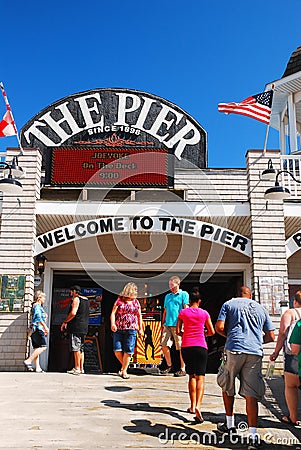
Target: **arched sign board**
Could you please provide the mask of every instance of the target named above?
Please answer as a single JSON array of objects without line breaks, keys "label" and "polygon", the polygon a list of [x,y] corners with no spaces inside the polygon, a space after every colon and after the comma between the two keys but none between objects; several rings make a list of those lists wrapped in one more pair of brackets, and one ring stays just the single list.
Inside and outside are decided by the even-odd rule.
[{"label": "arched sign board", "polygon": [[[207,144],[206,133],[199,123],[183,110],[171,102],[151,94],[133,90],[119,89],[95,89],[71,95],[53,103],[44,109],[27,122],[21,131],[21,143],[24,147],[36,147],[42,149],[48,156],[46,163],[46,183],[55,185],[55,175],[53,179],[49,173],[50,166],[56,163],[52,153],[57,155],[57,151],[66,152],[66,161],[78,149],[78,155],[85,151],[85,147],[90,147],[98,146],[97,151],[101,153],[101,149],[107,149],[107,153],[114,153],[121,149],[125,152],[149,151],[164,152],[175,155],[176,166],[186,167],[188,161],[201,168],[207,167]],[[96,164],[101,165],[108,161],[109,154],[103,159],[99,158]],[[79,163],[94,163],[89,159]]]},{"label": "arched sign board", "polygon": [[64,244],[81,239],[108,234],[138,232],[140,231],[154,233],[178,234],[202,239],[217,243],[250,257],[251,253],[251,242],[248,238],[228,229],[212,224],[196,220],[178,217],[163,217],[137,216],[135,217],[118,217],[98,218],[71,224],[49,231],[37,237],[35,245],[35,254],[39,254]]}]

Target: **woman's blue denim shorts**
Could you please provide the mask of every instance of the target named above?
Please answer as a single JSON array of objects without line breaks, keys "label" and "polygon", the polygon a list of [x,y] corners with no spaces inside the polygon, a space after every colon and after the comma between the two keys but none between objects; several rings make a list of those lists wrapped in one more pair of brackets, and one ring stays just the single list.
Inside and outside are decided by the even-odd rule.
[{"label": "woman's blue denim shorts", "polygon": [[289,355],[285,353],[284,356],[284,371],[287,372],[297,375],[298,375],[298,357],[295,355]]},{"label": "woman's blue denim shorts", "polygon": [[133,354],[135,348],[137,331],[134,329],[129,329],[127,330],[117,330],[117,331],[113,333],[113,350],[114,352],[119,351],[124,352],[128,354]]}]

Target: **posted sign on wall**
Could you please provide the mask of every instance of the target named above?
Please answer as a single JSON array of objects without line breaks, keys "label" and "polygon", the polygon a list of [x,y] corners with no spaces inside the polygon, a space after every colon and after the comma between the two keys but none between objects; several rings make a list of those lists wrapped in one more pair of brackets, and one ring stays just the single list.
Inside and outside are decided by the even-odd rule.
[{"label": "posted sign on wall", "polygon": [[50,180],[46,180],[49,184],[59,186],[72,186],[125,187],[131,188],[144,186],[147,187],[154,187],[169,188],[173,187],[172,167],[172,159],[168,157],[168,149],[160,149],[130,148],[90,147],[75,146],[73,147],[61,147],[51,149],[50,157],[51,159],[51,173]]}]

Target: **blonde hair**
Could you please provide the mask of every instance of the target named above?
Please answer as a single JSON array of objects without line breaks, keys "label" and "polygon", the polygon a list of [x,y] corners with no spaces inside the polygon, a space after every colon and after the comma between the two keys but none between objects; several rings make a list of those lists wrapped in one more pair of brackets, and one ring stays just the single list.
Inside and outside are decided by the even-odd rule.
[{"label": "blonde hair", "polygon": [[131,282],[125,285],[121,293],[120,294],[121,297],[130,298],[136,298],[137,296],[137,291],[138,289],[136,284]]},{"label": "blonde hair", "polygon": [[169,281],[173,281],[173,280],[180,284],[181,281],[179,277],[177,276],[173,276],[171,277],[170,277]]},{"label": "blonde hair", "polygon": [[38,301],[41,297],[46,297],[45,291],[44,293],[42,290],[38,290],[37,292],[36,290],[34,297],[34,301]]}]

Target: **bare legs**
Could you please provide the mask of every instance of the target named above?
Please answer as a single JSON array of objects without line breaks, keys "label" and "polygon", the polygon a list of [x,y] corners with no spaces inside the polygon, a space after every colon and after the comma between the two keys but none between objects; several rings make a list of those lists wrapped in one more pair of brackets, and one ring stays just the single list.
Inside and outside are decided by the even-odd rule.
[{"label": "bare legs", "polygon": [[116,351],[114,352],[116,357],[121,364],[121,374],[123,377],[127,377],[127,370],[130,363],[131,355],[121,351]]},{"label": "bare legs", "polygon": [[182,357],[182,353],[180,349],[179,353],[180,357],[180,363],[182,372],[183,371],[185,371],[185,363]]},{"label": "bare legs", "polygon": [[227,416],[231,416],[235,413],[233,413],[234,405],[234,396],[229,396],[225,393],[227,392],[222,392],[223,399],[225,410]]},{"label": "bare legs", "polygon": [[300,384],[298,375],[293,374],[288,372],[284,372],[285,392],[285,397],[289,413],[289,417],[294,424],[298,419],[297,415],[298,405],[298,390],[299,384]]},{"label": "bare legs", "polygon": [[81,352],[79,351],[75,351],[73,352],[74,356],[74,369],[79,372],[81,372]]},{"label": "bare legs", "polygon": [[164,357],[166,361],[167,366],[170,367],[172,366],[170,350],[171,349],[167,346],[162,346],[162,350]]},{"label": "bare legs", "polygon": [[257,428],[258,416],[258,402],[256,398],[248,396],[246,396],[246,409],[248,420],[249,429],[251,427]]},{"label": "bare legs", "polygon": [[81,352],[80,365],[81,374],[82,373],[84,373],[84,352]]},{"label": "bare legs", "polygon": [[33,353],[23,362],[27,364],[32,364],[33,361],[34,363],[36,372],[41,372],[42,368],[41,370],[39,359],[40,354],[44,352],[46,349],[46,347],[41,347],[34,349]]},{"label": "bare legs", "polygon": [[201,415],[200,410],[203,398],[204,392],[204,383],[205,377],[201,375],[189,375],[188,386],[189,395],[191,404],[190,405],[190,411],[192,412],[196,412],[197,416]]},{"label": "bare legs", "polygon": [[[170,349],[168,346],[162,346],[162,350],[164,357],[166,361],[167,366],[170,367],[172,366],[171,356]],[[179,351],[180,361],[180,367],[184,372],[185,370],[185,363],[182,357],[182,353],[180,349]]]},{"label": "bare legs", "polygon": [[[248,419],[248,423],[249,427],[257,427],[258,415],[258,403],[256,398],[248,396],[245,397],[246,401],[246,410]],[[222,393],[226,415],[227,416],[233,416],[234,398],[234,396],[228,396],[226,392],[222,392]]]}]

